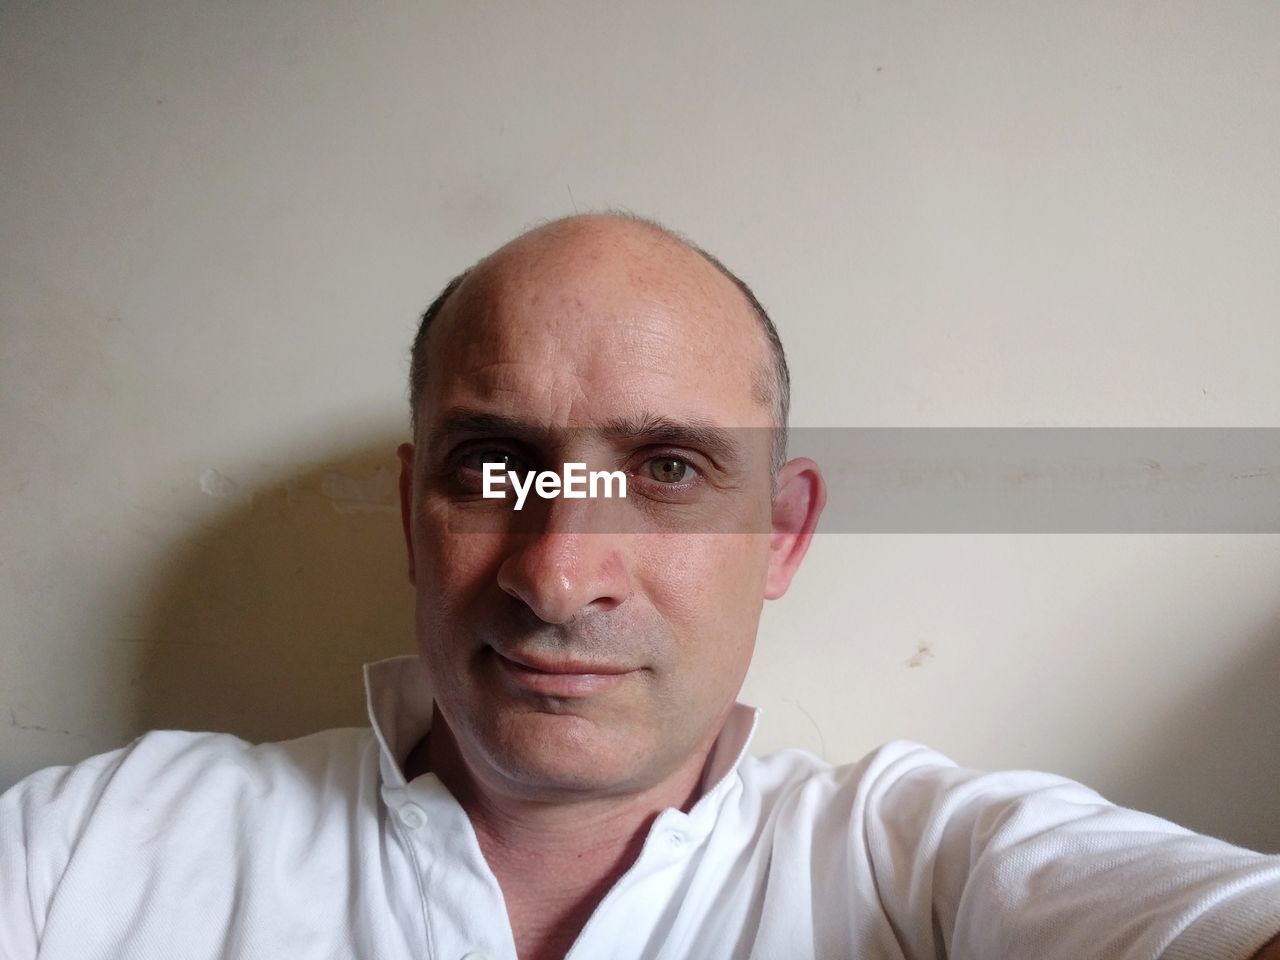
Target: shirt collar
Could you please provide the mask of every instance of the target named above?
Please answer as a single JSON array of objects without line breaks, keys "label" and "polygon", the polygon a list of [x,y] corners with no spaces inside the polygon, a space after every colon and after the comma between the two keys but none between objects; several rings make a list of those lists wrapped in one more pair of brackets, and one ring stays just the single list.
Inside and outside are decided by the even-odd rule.
[{"label": "shirt collar", "polygon": [[430,728],[433,711],[433,696],[424,667],[417,655],[405,655],[365,664],[363,670],[369,719],[380,750],[380,767],[383,784],[402,788],[407,783],[403,770],[409,754]]},{"label": "shirt collar", "polygon": [[[405,787],[404,764],[410,753],[429,729],[433,713],[433,696],[424,666],[416,655],[405,655],[365,664],[364,675],[368,714],[380,751],[380,766],[383,784],[394,787]],[[758,723],[759,710],[741,703],[735,703],[712,749],[702,783],[703,797],[712,792],[735,770],[745,755]]]}]

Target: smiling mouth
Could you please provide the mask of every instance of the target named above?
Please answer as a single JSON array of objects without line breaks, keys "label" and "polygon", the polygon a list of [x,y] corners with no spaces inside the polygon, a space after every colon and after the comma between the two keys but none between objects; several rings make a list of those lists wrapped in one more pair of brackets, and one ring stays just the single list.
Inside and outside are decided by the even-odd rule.
[{"label": "smiling mouth", "polygon": [[554,697],[577,698],[592,696],[615,688],[623,683],[634,670],[610,665],[592,664],[569,660],[557,660],[521,655],[507,656],[490,648],[497,664],[508,679],[525,692]]}]

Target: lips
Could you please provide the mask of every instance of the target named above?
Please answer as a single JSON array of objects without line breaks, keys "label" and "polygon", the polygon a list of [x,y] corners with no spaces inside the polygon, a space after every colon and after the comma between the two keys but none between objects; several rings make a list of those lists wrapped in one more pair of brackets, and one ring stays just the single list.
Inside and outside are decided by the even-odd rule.
[{"label": "lips", "polygon": [[566,658],[554,658],[517,652],[499,653],[493,649],[494,658],[502,672],[518,687],[528,692],[546,696],[575,698],[591,696],[616,688],[633,672],[630,668],[606,664],[597,664]]}]

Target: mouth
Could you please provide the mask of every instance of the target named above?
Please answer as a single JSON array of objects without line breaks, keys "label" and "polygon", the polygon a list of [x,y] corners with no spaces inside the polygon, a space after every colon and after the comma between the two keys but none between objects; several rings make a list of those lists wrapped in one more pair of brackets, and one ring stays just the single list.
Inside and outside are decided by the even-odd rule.
[{"label": "mouth", "polygon": [[634,670],[616,665],[588,663],[571,659],[551,658],[516,653],[502,654],[490,648],[499,667],[509,680],[524,691],[544,696],[567,698],[582,698],[612,690],[623,683]]}]

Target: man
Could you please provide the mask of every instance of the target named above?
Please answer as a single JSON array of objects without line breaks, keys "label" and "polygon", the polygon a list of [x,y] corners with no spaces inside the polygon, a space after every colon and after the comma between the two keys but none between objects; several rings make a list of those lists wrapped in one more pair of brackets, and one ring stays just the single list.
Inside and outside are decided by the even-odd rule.
[{"label": "man", "polygon": [[[293,742],[252,747],[227,736],[155,733],[116,753],[31,777],[0,801],[0,957],[286,957],[453,958],[742,957],[1279,958],[1280,863],[1112,806],[1081,786],[1042,774],[973,774],[914,744],[891,744],[855,765],[835,769],[795,750],[761,761],[746,755],[755,713],[733,701],[748,665],[763,600],[783,595],[810,542],[825,496],[817,465],[781,457],[789,380],[773,326],[748,291],[715,261],[656,226],[619,216],[583,216],[553,223],[517,238],[452,283],[427,312],[413,353],[414,444],[400,447],[402,515],[417,606],[417,655],[366,668],[373,731],[329,731]],[[498,466],[510,484],[572,462],[626,476],[625,498],[538,497],[516,511],[511,497],[486,497],[486,477]]]}]

